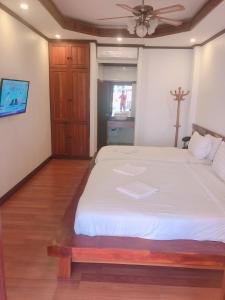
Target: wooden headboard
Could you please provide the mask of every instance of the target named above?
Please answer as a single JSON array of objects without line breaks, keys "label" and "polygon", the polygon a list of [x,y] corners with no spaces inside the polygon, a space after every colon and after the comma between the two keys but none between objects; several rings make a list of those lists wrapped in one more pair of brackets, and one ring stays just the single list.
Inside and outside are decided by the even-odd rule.
[{"label": "wooden headboard", "polygon": [[224,142],[225,140],[225,136],[219,134],[207,129],[196,124],[193,124],[192,127],[193,132],[196,131],[200,134],[204,136],[204,135],[209,134],[213,136],[218,137],[223,139]]}]

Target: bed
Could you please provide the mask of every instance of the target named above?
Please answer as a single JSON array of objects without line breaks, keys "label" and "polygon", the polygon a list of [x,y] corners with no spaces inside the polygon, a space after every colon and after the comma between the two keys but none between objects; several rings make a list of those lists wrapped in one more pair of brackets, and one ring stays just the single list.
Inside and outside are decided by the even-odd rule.
[{"label": "bed", "polygon": [[[185,162],[190,163],[197,163],[210,164],[209,160],[205,159],[198,159],[191,154],[187,149],[183,149],[172,147],[143,146],[122,146],[115,145],[111,146],[105,146],[100,149],[95,160],[95,164],[103,161],[114,160],[128,160],[135,159],[133,160],[152,161],[167,161],[181,163]],[[197,131],[203,135],[208,134],[219,137],[219,135],[211,131],[207,131],[195,124],[193,126],[193,131]]]},{"label": "bed", "polygon": [[[179,164],[171,162],[161,162],[123,161],[119,160],[117,161],[107,161],[97,164],[93,170],[87,183],[85,190],[80,199],[76,213],[74,229],[76,233],[89,236],[114,236],[133,237],[157,240],[176,240],[180,239],[207,240],[217,241],[225,243],[225,183],[217,178],[210,166],[199,164]],[[146,187],[153,186],[157,190],[152,194],[142,198],[133,197],[116,189],[119,187],[129,187],[133,188],[135,182],[145,183]],[[127,162],[136,168],[146,168],[139,176],[128,176],[114,171]]]},{"label": "bed", "polygon": [[[93,213],[93,219],[88,216],[86,208],[93,212],[93,205],[96,217],[101,212],[104,218],[105,208],[102,204],[105,195],[103,190],[103,198],[99,198],[99,194],[94,194],[100,185],[99,176],[95,176],[96,172],[100,174],[104,171],[108,181],[116,185],[126,183],[127,177],[121,177],[116,183],[112,169],[114,161],[108,161],[96,165],[92,173],[91,171],[95,163],[94,157],[87,171],[75,196],[65,214],[63,223],[52,246],[48,246],[48,255],[57,257],[58,271],[57,275],[59,279],[69,279],[71,275],[71,264],[77,262],[105,263],[124,264],[168,266],[202,269],[213,269],[225,271],[225,240],[224,205],[223,201],[224,193],[224,184],[217,181],[207,165],[195,164],[178,164],[174,162],[166,162],[162,163],[158,161],[145,162],[149,171],[146,177],[158,187],[165,190],[163,194],[169,194],[173,204],[163,215],[168,217],[162,222],[155,218],[151,219],[148,214],[139,231],[134,234],[136,228],[126,227],[121,222],[120,231],[105,226],[105,232],[93,231],[97,224]],[[157,229],[167,226],[171,216],[177,215],[176,209],[183,214],[183,225],[186,230],[183,236],[171,228],[164,234]],[[191,187],[187,192],[188,198],[185,207],[179,206],[179,197],[184,197],[184,186],[176,194],[171,187],[179,177],[180,185],[184,184],[184,180],[188,180]],[[160,204],[165,203],[166,197],[157,200],[158,194],[151,196],[150,207],[146,207],[145,212],[155,208],[155,216],[161,213]],[[136,208],[141,202],[145,203],[145,199],[134,201],[130,206],[128,219],[136,219],[140,225],[140,220],[136,214]],[[127,199],[117,193],[118,201],[113,210],[115,214],[121,211],[121,199],[126,202],[122,205],[127,206]],[[158,170],[158,174],[162,173],[162,167],[165,171],[165,163],[169,164],[165,175],[151,178],[151,169]],[[85,233],[81,228],[89,218],[86,234],[74,234],[74,217],[76,212],[77,214],[75,229],[78,233]],[[203,134],[208,133],[219,136],[195,124],[194,129]],[[85,202],[88,194],[92,194],[95,200],[92,204]],[[225,299],[225,275],[222,285],[221,299]],[[196,195],[201,195],[201,201],[193,208]],[[201,208],[204,204],[205,200],[210,208],[202,213]],[[157,225],[154,230],[150,230],[152,226],[152,219]],[[133,164],[143,164],[143,162],[136,160],[132,160]],[[190,224],[194,225],[189,233]],[[131,232],[130,237],[128,232],[124,233],[127,229]],[[179,225],[182,224],[182,220],[178,219]],[[121,165],[121,159],[116,162]],[[179,176],[173,174],[176,170]],[[106,185],[106,190],[112,187]],[[196,223],[188,222],[194,219]],[[126,237],[119,236],[125,233]],[[80,203],[77,210],[78,199]],[[168,176],[170,180],[168,187]],[[100,218],[101,222],[105,221]]]},{"label": "bed", "polygon": [[167,147],[145,146],[118,146],[115,145],[111,146],[105,146],[100,149],[96,157],[95,164],[103,161],[124,160],[130,160],[153,161],[164,161],[180,163],[186,162],[189,163],[202,163],[207,164],[210,162],[206,159],[198,159],[193,156],[187,149],[183,149],[172,147]]}]

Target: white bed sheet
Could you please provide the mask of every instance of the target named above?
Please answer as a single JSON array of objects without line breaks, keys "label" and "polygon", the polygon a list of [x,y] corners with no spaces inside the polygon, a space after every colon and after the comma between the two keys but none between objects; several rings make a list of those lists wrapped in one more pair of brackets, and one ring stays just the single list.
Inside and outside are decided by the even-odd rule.
[{"label": "white bed sheet", "polygon": [[98,153],[95,162],[97,163],[102,161],[115,160],[132,160],[155,161],[182,162],[193,163],[197,163],[210,164],[209,160],[203,159],[201,160],[194,157],[187,149],[183,149],[172,147],[167,147],[145,146],[120,146],[114,145],[116,146],[106,146],[101,148]]},{"label": "white bed sheet", "polygon": [[[225,185],[213,172],[210,166],[198,164],[181,164],[165,162],[153,162],[129,161],[130,164],[147,167],[147,171],[141,175],[133,177],[115,173],[112,169],[128,162],[120,160],[118,161],[107,161],[97,164],[94,168],[90,176],[84,192],[79,202],[75,220],[75,233],[91,236],[117,236],[136,237],[148,239],[165,240],[185,239],[198,240],[208,240],[225,242]],[[137,200],[116,191],[116,187],[134,181],[138,180],[159,189],[159,192],[144,199]]]}]

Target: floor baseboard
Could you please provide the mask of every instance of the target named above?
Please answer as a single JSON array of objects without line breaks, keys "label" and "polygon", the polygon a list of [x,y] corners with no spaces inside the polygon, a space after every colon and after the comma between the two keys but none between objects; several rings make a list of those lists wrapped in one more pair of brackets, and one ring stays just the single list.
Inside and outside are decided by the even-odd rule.
[{"label": "floor baseboard", "polygon": [[25,177],[12,188],[5,194],[1,197],[0,198],[0,205],[1,205],[16,192],[28,181],[44,167],[52,158],[52,156],[50,156],[32,171]]}]

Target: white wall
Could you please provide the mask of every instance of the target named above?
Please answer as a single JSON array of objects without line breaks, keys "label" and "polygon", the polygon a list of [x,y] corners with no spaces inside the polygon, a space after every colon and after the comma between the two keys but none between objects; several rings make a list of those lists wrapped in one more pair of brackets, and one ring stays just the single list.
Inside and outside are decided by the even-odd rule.
[{"label": "white wall", "polygon": [[200,67],[201,51],[201,47],[196,47],[194,48],[193,57],[192,76],[191,93],[191,99],[189,113],[188,130],[187,135],[191,135],[192,133],[192,124],[195,123],[196,123],[196,113],[198,98],[199,87],[200,73]]},{"label": "white wall", "polygon": [[196,120],[197,124],[212,130],[221,134],[225,135],[225,84],[224,80],[225,76],[225,34],[201,48],[200,62],[199,83],[198,96],[196,116]]},{"label": "white wall", "polygon": [[[176,111],[177,103],[175,102],[170,94],[170,90],[176,89],[180,86],[186,90],[190,90],[191,84],[193,50],[185,49],[143,49],[139,52],[140,58],[138,64],[137,97],[136,102],[136,117],[135,140],[135,144],[140,145],[157,145],[170,146],[174,145],[175,130],[174,126],[176,122]],[[189,95],[181,105],[181,123],[182,127],[180,131],[180,139],[187,134],[188,122],[188,117],[190,101]]]},{"label": "white wall", "polygon": [[30,89],[27,110],[25,114],[2,118],[0,120],[0,197],[4,194],[21,180],[36,167],[51,155],[50,113],[49,102],[49,78],[48,55],[48,45],[46,41],[34,33],[29,29],[1,10],[0,11],[0,34],[1,38],[0,51],[0,78],[6,78],[30,80]]}]

